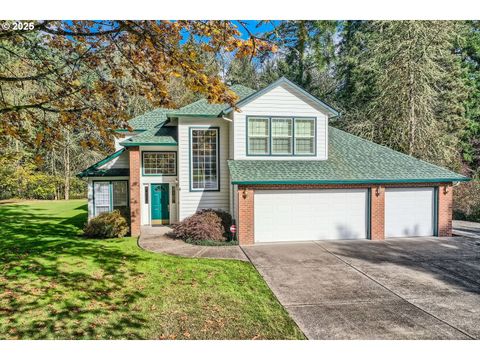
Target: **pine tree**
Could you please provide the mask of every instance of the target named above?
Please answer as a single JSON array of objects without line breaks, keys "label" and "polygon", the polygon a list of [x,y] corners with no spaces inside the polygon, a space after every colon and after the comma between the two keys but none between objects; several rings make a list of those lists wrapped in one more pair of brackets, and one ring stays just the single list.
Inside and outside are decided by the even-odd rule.
[{"label": "pine tree", "polygon": [[227,83],[231,85],[240,84],[249,87],[253,89],[258,89],[258,75],[254,64],[252,59],[246,58],[234,58],[230,63],[226,75],[226,79]]},{"label": "pine tree", "polygon": [[[348,126],[350,130],[360,135],[408,154],[424,159],[442,164],[453,164],[458,157],[458,134],[465,125],[463,102],[465,98],[466,90],[462,78],[462,71],[459,58],[454,52],[455,37],[461,33],[458,23],[445,21],[375,21],[362,24],[358,29],[362,34],[350,34],[355,40],[348,46],[358,46],[356,57],[348,74],[348,82],[343,84],[346,88],[345,94],[352,97],[348,103],[347,116]],[[351,49],[344,49],[344,55],[353,53]]]}]

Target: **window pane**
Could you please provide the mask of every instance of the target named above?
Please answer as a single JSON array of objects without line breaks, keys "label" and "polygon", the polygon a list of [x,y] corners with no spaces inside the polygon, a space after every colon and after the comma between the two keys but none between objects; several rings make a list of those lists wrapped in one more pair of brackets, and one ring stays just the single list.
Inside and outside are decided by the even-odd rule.
[{"label": "window pane", "polygon": [[314,152],[314,138],[309,138],[307,139],[296,139],[295,143],[296,145],[295,153],[298,154],[313,154]]},{"label": "window pane", "polygon": [[295,136],[298,137],[313,137],[314,135],[314,119],[295,119]]},{"label": "window pane", "polygon": [[191,129],[191,136],[192,142],[191,157],[192,161],[191,176],[192,189],[200,189],[214,190],[218,189],[218,179],[217,175],[218,167],[218,156],[217,151],[218,133],[216,129]]},{"label": "window pane", "polygon": [[291,143],[292,142],[291,138],[275,138],[277,139],[272,139],[272,153],[275,154],[291,154],[292,150]]},{"label": "window pane", "polygon": [[149,175],[175,175],[176,171],[176,153],[172,152],[143,152],[143,160],[144,174]]},{"label": "window pane", "polygon": [[281,137],[288,137],[292,135],[292,120],[290,119],[283,119],[273,118],[271,123],[272,129],[272,137],[280,136]]},{"label": "window pane", "polygon": [[110,212],[110,184],[107,182],[94,182],[94,197],[95,215],[100,215],[101,213]]},{"label": "window pane", "polygon": [[249,153],[252,154],[267,154],[268,152],[268,138],[250,138],[249,141]]},{"label": "window pane", "polygon": [[268,128],[268,118],[249,118],[248,121],[248,135],[251,136],[267,136],[269,135]]},{"label": "window pane", "polygon": [[120,207],[126,207],[128,203],[127,194],[127,182],[125,181],[114,181],[112,182],[113,192],[113,207],[114,209]]}]

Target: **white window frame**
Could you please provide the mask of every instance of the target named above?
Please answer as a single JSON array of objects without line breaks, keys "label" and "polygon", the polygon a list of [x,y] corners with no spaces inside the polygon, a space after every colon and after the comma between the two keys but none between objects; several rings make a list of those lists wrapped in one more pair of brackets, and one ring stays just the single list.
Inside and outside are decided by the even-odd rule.
[{"label": "white window frame", "polygon": [[[177,174],[177,155],[175,151],[143,151],[142,154],[142,175],[145,176],[176,176]],[[157,172],[149,173],[146,172],[145,161],[145,156],[150,154],[161,155],[173,155],[174,161],[174,166],[173,173],[169,172],[158,172],[159,168],[156,168]]]},{"label": "white window frame", "polygon": [[[293,143],[294,148],[293,151],[295,155],[300,156],[312,156],[316,154],[316,118],[312,117],[313,118],[307,117],[302,117],[298,118],[294,118],[294,145]],[[297,120],[304,121],[309,121],[313,123],[313,135],[309,136],[297,136],[297,135],[295,131],[295,125]],[[313,148],[311,153],[297,153],[297,149],[296,148],[298,139],[311,139],[312,141]]]},{"label": "white window frame", "polygon": [[[189,151],[190,157],[189,163],[190,169],[189,168],[190,176],[190,192],[203,191],[220,191],[220,163],[219,165],[220,158],[219,154],[220,140],[220,129],[217,127],[190,127],[189,129],[190,147]],[[194,181],[193,177],[194,173],[193,158],[194,158],[193,149],[193,131],[215,131],[216,135],[216,146],[215,153],[216,159],[215,163],[216,179],[216,186],[211,188],[206,188],[194,187]],[[205,179],[203,183],[206,183]]]},{"label": "white window frame", "polygon": [[[93,189],[93,208],[94,216],[98,216],[102,213],[108,212],[112,212],[116,207],[129,207],[129,180],[111,180],[99,181],[95,180],[92,185]],[[107,184],[108,194],[108,203],[101,204],[99,207],[108,207],[108,211],[103,211],[99,213],[97,211],[97,200],[98,198],[96,188],[95,188],[97,184]],[[126,201],[125,205],[121,205],[115,204],[113,187],[115,182],[122,182],[126,184],[126,191],[125,193],[126,197]]]},{"label": "white window frame", "polygon": [[[112,203],[111,195],[110,182],[108,181],[94,181],[93,184],[94,215],[96,216],[101,214],[104,213],[110,212]],[[96,189],[97,185],[102,188],[107,190],[107,196],[108,202],[107,200],[106,202],[104,197],[100,197],[101,192]],[[108,210],[104,211],[97,211],[98,207],[103,208],[107,208],[108,206]]]},{"label": "white window frame", "polygon": [[[317,155],[317,124],[318,118],[314,116],[297,117],[293,116],[267,116],[247,115],[245,124],[246,128],[246,156],[251,157],[273,157],[277,156],[292,157],[311,157]],[[252,153],[250,147],[250,138],[263,138],[263,136],[250,136],[249,132],[250,130],[250,120],[254,120],[259,119],[267,120],[268,124],[268,136],[264,136],[267,140],[267,147],[268,151],[265,153]],[[279,136],[274,136],[272,132],[272,120],[280,119],[291,120],[292,124],[291,131],[292,135],[291,137]],[[273,153],[273,139],[277,139],[286,138],[291,138],[291,153]],[[313,134],[310,136],[297,136],[295,129],[296,127],[296,121],[310,121],[313,125]],[[312,152],[302,152],[298,153],[296,150],[297,145],[297,141],[302,139],[311,139],[313,147]]]},{"label": "white window frame", "polygon": [[[295,154],[294,153],[294,119],[290,117],[271,117],[270,122],[270,134],[271,132],[270,140],[271,142],[270,146],[271,150],[271,155],[275,156],[279,156],[286,155],[286,156]],[[282,136],[274,135],[273,130],[273,122],[278,120],[283,121],[289,121],[290,123],[290,136]],[[290,140],[290,147],[291,151],[289,152],[274,152],[274,145],[273,143],[275,139],[286,139]]]},{"label": "white window frame", "polygon": [[[270,139],[271,135],[271,128],[270,119],[269,117],[255,116],[248,116],[246,122],[247,120],[247,151],[249,155],[254,156],[269,156],[271,151],[271,143]],[[256,135],[250,136],[249,132],[250,130],[250,120],[266,120],[267,126],[267,135],[263,136]],[[253,139],[265,139],[267,140],[266,145],[267,143],[266,152],[264,153],[251,153],[250,150],[250,141],[251,137]]]}]

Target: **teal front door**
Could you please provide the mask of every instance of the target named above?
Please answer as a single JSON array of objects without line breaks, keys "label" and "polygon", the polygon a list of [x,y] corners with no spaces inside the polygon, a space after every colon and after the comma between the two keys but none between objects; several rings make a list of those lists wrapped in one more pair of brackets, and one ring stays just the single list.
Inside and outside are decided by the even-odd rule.
[{"label": "teal front door", "polygon": [[151,224],[156,225],[169,224],[169,184],[151,184]]}]

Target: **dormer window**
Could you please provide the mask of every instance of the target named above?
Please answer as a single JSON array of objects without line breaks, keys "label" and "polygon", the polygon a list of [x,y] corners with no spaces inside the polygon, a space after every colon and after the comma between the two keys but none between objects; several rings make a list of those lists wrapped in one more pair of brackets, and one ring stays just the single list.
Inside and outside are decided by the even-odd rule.
[{"label": "dormer window", "polygon": [[316,141],[316,119],[307,117],[247,117],[247,156],[313,156],[317,153],[315,147]]}]

